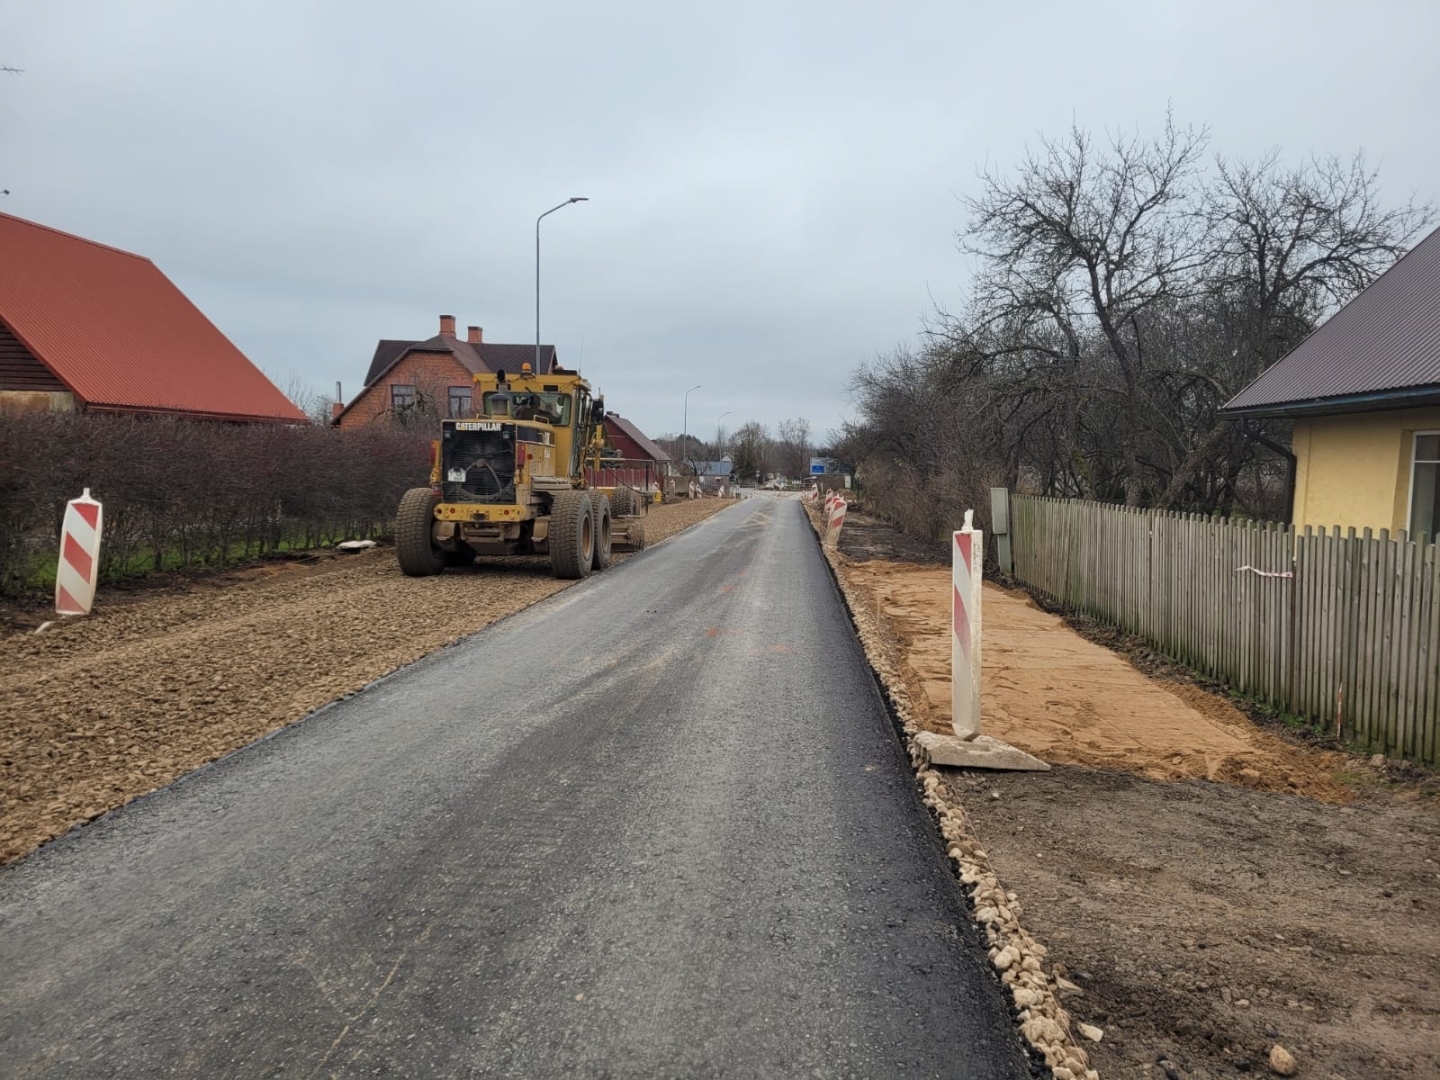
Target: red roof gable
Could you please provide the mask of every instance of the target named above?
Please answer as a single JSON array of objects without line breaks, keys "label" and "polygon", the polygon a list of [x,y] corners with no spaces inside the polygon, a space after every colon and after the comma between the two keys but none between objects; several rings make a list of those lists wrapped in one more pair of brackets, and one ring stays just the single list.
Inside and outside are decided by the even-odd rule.
[{"label": "red roof gable", "polygon": [[217,329],[149,259],[0,213],[0,320],[88,406],[103,409],[170,412],[219,418],[303,422],[306,416]]}]

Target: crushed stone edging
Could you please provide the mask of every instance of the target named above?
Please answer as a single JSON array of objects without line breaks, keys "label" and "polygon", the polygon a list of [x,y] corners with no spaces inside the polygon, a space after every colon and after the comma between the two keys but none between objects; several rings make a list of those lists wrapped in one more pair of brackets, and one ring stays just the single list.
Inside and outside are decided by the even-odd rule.
[{"label": "crushed stone edging", "polygon": [[[925,804],[935,816],[949,855],[968,894],[975,919],[985,932],[989,959],[1010,996],[1021,1035],[1049,1066],[1056,1080],[1102,1080],[1072,1031],[1070,1014],[1059,1001],[1057,979],[1042,965],[1049,951],[1019,923],[1023,908],[1016,893],[1005,889],[996,874],[963,806],[949,796],[940,772],[932,767],[915,737],[923,730],[915,723],[910,695],[899,675],[894,648],[885,640],[840,570],[846,557],[820,543],[820,547],[842,596],[873,673],[903,729],[905,744]],[[818,542],[821,529],[809,507],[804,508]]]}]

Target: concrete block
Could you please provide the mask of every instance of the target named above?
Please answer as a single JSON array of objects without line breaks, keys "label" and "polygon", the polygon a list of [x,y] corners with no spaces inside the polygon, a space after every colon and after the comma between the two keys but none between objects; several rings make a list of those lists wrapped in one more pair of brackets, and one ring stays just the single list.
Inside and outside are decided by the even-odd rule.
[{"label": "concrete block", "polygon": [[955,767],[1019,771],[1049,771],[1049,765],[1034,756],[989,736],[977,735],[969,740],[922,731],[915,738],[931,764]]}]

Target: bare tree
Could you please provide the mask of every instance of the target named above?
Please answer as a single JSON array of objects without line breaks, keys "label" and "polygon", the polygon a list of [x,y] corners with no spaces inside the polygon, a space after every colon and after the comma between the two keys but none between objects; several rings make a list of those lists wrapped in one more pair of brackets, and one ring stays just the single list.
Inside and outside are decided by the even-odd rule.
[{"label": "bare tree", "polygon": [[1206,267],[1206,289],[1229,334],[1226,348],[1197,365],[1215,392],[1192,445],[1157,501],[1163,508],[1181,504],[1196,475],[1224,444],[1239,439],[1233,425],[1216,417],[1213,410],[1293,349],[1326,315],[1365,287],[1405,252],[1432,219],[1431,207],[1410,202],[1392,210],[1380,206],[1378,174],[1358,154],[1347,161],[1334,157],[1309,160],[1293,169],[1282,166],[1278,149],[1251,163],[1219,158],[1202,207],[1214,241]]},{"label": "bare tree", "polygon": [[743,482],[747,481],[762,482],[771,468],[771,439],[764,425],[754,420],[740,427],[730,441],[733,469],[738,481]]},{"label": "bare tree", "polygon": [[332,399],[322,391],[318,390],[292,367],[283,380],[278,380],[268,372],[262,372],[273,383],[279,387],[287,399],[305,414],[311,423],[317,425],[328,425],[333,417]]},{"label": "bare tree", "polygon": [[1097,150],[1091,136],[1076,126],[1065,141],[1042,140],[1040,153],[1029,154],[1016,176],[984,173],[982,194],[966,202],[974,220],[961,244],[986,266],[976,292],[977,331],[986,336],[999,332],[1001,354],[1034,352],[1050,360],[1078,359],[1086,331],[1098,330],[1119,378],[1124,411],[1133,419],[1118,432],[1124,467],[1125,502],[1137,506],[1143,497],[1138,426],[1151,410],[1142,390],[1146,358],[1137,322],[1149,309],[1183,295],[1207,254],[1205,220],[1193,212],[1192,191],[1197,164],[1209,139],[1204,129],[1177,128],[1169,118],[1159,138],[1113,137],[1105,150]]},{"label": "bare tree", "polygon": [[811,446],[810,442],[811,428],[809,421],[803,418],[793,418],[780,421],[777,428],[778,470],[788,478],[797,479],[808,474],[808,462]]},{"label": "bare tree", "polygon": [[[1158,138],[1117,137],[1098,143],[1077,127],[1059,141],[1044,140],[1013,174],[985,173],[960,245],[979,258],[982,272],[959,312],[939,311],[917,350],[901,350],[863,366],[851,378],[860,417],[832,440],[872,481],[879,476],[886,501],[936,507],[962,487],[972,499],[982,478],[1042,493],[1224,513],[1238,507],[1257,517],[1280,512],[1283,470],[1278,458],[1217,415],[1222,405],[1404,252],[1431,218],[1429,206],[1383,207],[1376,175],[1361,159],[1313,159],[1285,168],[1274,152],[1251,164],[1219,158],[1208,168],[1200,161],[1208,134],[1168,122]],[[1274,423],[1263,433],[1272,445],[1288,433]],[[926,512],[906,510],[927,530]]]}]

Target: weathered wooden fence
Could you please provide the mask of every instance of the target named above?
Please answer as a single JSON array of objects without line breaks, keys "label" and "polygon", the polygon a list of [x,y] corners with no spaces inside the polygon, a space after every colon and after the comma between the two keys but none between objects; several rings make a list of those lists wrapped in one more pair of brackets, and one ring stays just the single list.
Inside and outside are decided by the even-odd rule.
[{"label": "weathered wooden fence", "polygon": [[1233,689],[1335,731],[1373,751],[1440,765],[1440,576],[1435,543],[1410,543],[1404,534],[1326,532],[1068,500],[1014,496],[1010,507],[1016,577],[1048,597],[1146,638],[1163,653],[1229,685]]}]

